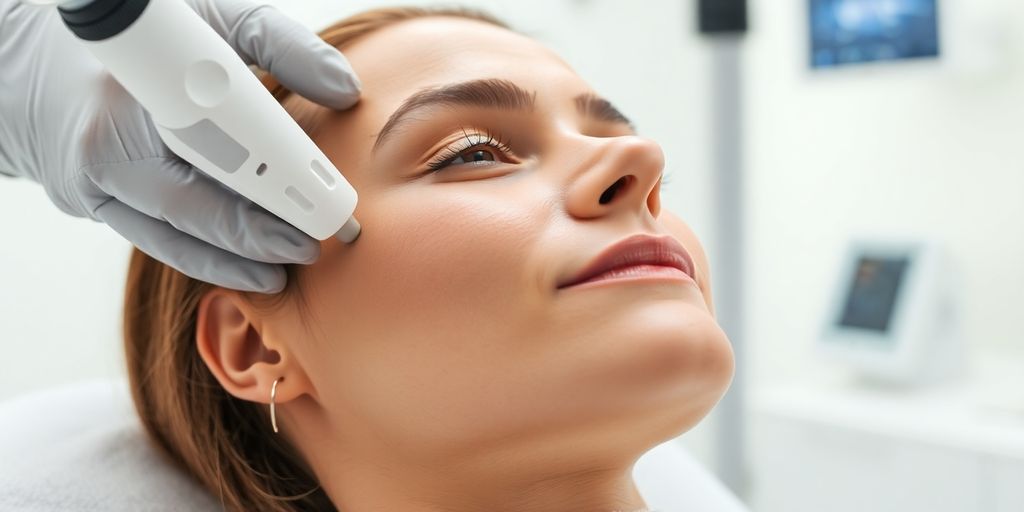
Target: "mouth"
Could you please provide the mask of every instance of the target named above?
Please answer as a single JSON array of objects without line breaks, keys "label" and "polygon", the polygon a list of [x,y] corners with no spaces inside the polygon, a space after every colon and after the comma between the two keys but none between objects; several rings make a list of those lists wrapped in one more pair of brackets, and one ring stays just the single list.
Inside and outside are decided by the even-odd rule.
[{"label": "mouth", "polygon": [[646,234],[637,234],[624,239],[606,248],[572,276],[560,282],[556,288],[561,289],[597,281],[648,278],[671,278],[696,281],[692,257],[674,237],[666,235],[658,237]]}]

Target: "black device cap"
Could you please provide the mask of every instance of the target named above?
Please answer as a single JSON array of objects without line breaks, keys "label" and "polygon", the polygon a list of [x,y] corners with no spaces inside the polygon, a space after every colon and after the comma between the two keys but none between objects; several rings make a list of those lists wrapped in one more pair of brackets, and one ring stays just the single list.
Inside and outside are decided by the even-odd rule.
[{"label": "black device cap", "polygon": [[94,0],[88,4],[75,9],[66,9],[58,7],[61,18],[73,33],[81,39],[89,41],[98,41],[110,38],[120,33],[138,19],[148,4],[150,0]]}]

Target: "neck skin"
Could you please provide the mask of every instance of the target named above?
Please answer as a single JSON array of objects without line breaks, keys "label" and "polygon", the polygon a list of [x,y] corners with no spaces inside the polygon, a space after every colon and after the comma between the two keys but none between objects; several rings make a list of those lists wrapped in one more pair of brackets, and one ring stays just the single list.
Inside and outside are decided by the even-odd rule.
[{"label": "neck skin", "polygon": [[530,478],[524,479],[509,477],[503,481],[494,480],[495,475],[485,478],[467,476],[460,478],[429,472],[417,475],[406,474],[400,478],[395,473],[385,472],[372,475],[362,472],[360,479],[323,481],[324,488],[339,510],[356,512],[366,510],[400,510],[410,512],[477,512],[481,510],[498,512],[648,512],[647,507],[632,478],[632,467],[613,470],[585,471],[574,474],[553,475],[538,471]]},{"label": "neck skin", "polygon": [[285,423],[305,445],[302,450],[324,490],[339,511],[356,512],[383,510],[409,512],[619,512],[649,512],[632,478],[635,462],[655,443],[628,438],[616,440],[613,431],[622,437],[623,425],[614,424],[591,431],[582,430],[570,435],[561,430],[520,444],[504,438],[500,443],[479,445],[472,448],[444,450],[439,446],[432,453],[445,455],[414,457],[407,448],[384,440],[358,423],[347,423],[347,435],[338,438],[324,433],[337,431],[321,413],[312,413],[320,407],[305,396],[290,403],[291,413],[300,412],[307,420]]}]

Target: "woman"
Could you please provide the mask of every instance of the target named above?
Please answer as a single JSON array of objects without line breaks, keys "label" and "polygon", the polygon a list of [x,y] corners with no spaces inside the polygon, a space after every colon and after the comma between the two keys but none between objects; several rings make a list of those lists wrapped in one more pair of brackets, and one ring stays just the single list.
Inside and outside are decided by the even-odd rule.
[{"label": "woman", "polygon": [[487,16],[462,10],[385,9],[367,12],[338,23],[320,35],[345,52],[363,84],[358,106],[344,112],[326,110],[267,81],[278,99],[361,194],[357,211],[364,233],[352,246],[326,240],[317,263],[290,268],[289,288],[274,296],[237,292],[190,279],[137,251],[132,257],[126,300],[126,351],[136,407],[149,433],[172,459],[201,482],[231,510],[456,511],[634,511],[646,507],[631,478],[633,463],[647,450],[686,431],[703,418],[724,393],[734,372],[731,348],[713,315],[707,260],[698,240],[685,224],[662,211],[659,195],[664,156],[656,143],[636,136],[630,122],[550,51]]}]

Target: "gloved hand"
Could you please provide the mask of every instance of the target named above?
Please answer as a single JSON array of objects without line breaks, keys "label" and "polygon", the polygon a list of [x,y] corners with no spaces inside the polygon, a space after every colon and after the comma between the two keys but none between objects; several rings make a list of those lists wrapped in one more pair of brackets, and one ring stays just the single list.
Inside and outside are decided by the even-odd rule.
[{"label": "gloved hand", "polygon": [[[64,26],[55,8],[21,4],[18,0],[0,0],[0,173],[26,176],[41,184],[53,202],[64,212],[106,223],[141,250],[192,277],[234,289],[270,293],[282,290],[287,279],[282,263],[312,263],[319,255],[320,243],[178,158],[163,144],[147,114]],[[361,85],[343,55],[305,28],[271,7],[244,0],[187,0],[190,4],[245,60],[273,73],[287,88],[326,106],[343,109],[357,102]]]}]

